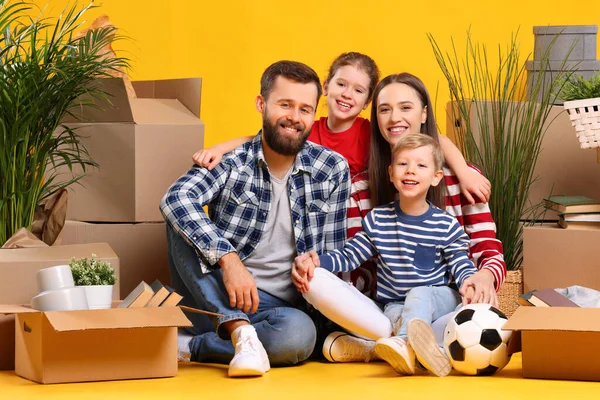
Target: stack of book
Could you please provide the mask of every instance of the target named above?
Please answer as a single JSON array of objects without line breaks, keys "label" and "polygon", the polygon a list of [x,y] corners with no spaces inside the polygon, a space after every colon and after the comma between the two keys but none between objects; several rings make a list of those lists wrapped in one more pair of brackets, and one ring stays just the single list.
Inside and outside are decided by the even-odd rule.
[{"label": "stack of book", "polygon": [[155,307],[176,306],[182,299],[182,297],[170,287],[161,283],[159,280],[156,280],[150,285],[143,281],[130,293],[127,296],[117,307],[118,308]]},{"label": "stack of book", "polygon": [[524,306],[547,307],[580,307],[578,305],[559,293],[555,289],[550,288],[539,290],[534,290],[521,295],[518,300],[519,305]]},{"label": "stack of book", "polygon": [[545,207],[558,213],[558,225],[563,228],[567,229],[571,228],[600,229],[600,202],[585,196],[551,196],[544,199]]}]

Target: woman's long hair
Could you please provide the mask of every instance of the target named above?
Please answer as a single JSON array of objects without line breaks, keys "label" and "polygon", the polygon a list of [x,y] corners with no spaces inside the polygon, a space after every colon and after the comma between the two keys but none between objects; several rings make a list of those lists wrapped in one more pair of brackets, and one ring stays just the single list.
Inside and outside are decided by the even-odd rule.
[{"label": "woman's long hair", "polygon": [[[429,94],[423,82],[415,76],[409,73],[401,73],[387,76],[379,82],[374,91],[371,113],[371,126],[372,130],[371,137],[369,165],[369,181],[372,207],[380,206],[394,201],[397,191],[390,181],[388,172],[388,168],[391,164],[391,146],[384,138],[379,127],[377,118],[378,96],[382,89],[391,84],[398,83],[407,85],[415,90],[421,101],[422,106],[427,108],[427,117],[425,123],[421,125],[420,132],[428,135],[439,141],[435,118]],[[431,187],[428,192],[427,199],[440,208],[445,209],[446,188],[443,179],[437,187]]]}]

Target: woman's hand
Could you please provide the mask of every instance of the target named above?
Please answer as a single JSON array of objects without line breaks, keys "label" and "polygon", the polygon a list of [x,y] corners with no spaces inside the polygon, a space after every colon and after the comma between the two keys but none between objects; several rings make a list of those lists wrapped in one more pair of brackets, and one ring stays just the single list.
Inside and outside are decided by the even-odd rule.
[{"label": "woman's hand", "polygon": [[494,275],[488,269],[482,269],[477,272],[465,280],[459,290],[460,293],[463,297],[463,305],[474,303],[486,303],[498,308],[498,297],[494,286],[495,280]]},{"label": "woman's hand", "polygon": [[476,202],[473,196],[477,197],[482,201],[486,203],[488,202],[491,194],[491,182],[484,176],[471,168],[467,167],[459,173],[456,172],[461,192],[470,204],[474,205]]}]

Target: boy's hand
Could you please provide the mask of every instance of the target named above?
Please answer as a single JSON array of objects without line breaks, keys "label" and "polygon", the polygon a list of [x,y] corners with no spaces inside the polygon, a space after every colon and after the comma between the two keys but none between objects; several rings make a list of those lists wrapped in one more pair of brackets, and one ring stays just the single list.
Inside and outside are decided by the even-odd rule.
[{"label": "boy's hand", "polygon": [[210,148],[200,150],[194,154],[192,158],[194,163],[199,166],[207,168],[208,170],[212,170],[222,159],[224,152],[221,151],[218,145],[216,145]]},{"label": "boy's hand", "polygon": [[491,183],[487,178],[470,168],[466,168],[457,175],[461,192],[465,197],[468,202],[473,206],[476,202],[473,196],[477,197],[482,201],[486,203],[488,202],[491,194]]},{"label": "boy's hand", "polygon": [[292,281],[300,293],[306,293],[309,288],[309,283],[314,275],[314,268],[318,266],[319,262],[317,253],[313,250],[312,250],[307,253],[297,256],[294,260],[292,267]]},{"label": "boy's hand", "polygon": [[463,303],[462,301],[463,306],[469,304],[474,303],[475,290],[474,286],[468,286],[464,292],[463,299]]}]

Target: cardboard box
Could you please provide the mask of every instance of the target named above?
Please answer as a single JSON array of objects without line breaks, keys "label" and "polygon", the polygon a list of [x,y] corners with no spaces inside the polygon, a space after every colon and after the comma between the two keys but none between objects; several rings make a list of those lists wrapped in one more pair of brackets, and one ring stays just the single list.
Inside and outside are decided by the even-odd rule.
[{"label": "cardboard box", "polygon": [[120,278],[117,283],[120,288],[120,292],[125,296],[133,290],[142,280],[150,284],[156,279],[166,284],[170,284],[167,256],[166,229],[166,222],[158,223],[118,224],[104,223],[89,223],[67,220],[60,236],[61,244],[71,244],[105,242],[109,244],[119,258],[120,264]]},{"label": "cardboard box", "polygon": [[519,307],[503,328],[509,330],[519,330],[521,334],[522,358],[522,366],[523,376],[527,378],[560,379],[595,381],[600,381],[600,309],[584,308],[540,307]]},{"label": "cardboard box", "polygon": [[[129,222],[163,221],[159,208],[159,202],[171,184],[193,165],[191,158],[194,152],[203,147],[204,123],[199,119],[201,78],[154,81],[132,82],[139,98],[128,99],[122,79],[115,78],[102,80],[103,89],[109,93],[112,104],[102,103],[97,105],[100,109],[86,107],[80,115],[84,123],[78,123],[73,120],[65,119],[69,126],[78,129],[78,133],[83,136],[81,140],[93,158],[99,165],[99,169],[88,169],[80,185],[70,185],[69,201],[67,213],[67,219],[84,221]],[[60,172],[70,174],[65,166]]]},{"label": "cardboard box", "polygon": [[15,374],[38,383],[61,383],[165,377],[175,376],[177,372],[177,327],[192,325],[178,307],[166,307],[73,311],[42,312],[19,306],[0,306],[0,314],[16,314],[16,333]]},{"label": "cardboard box", "polygon": [[574,285],[579,285],[600,291],[600,260],[597,253],[597,248],[600,241],[600,230],[590,230],[574,228],[562,229],[553,222],[539,226],[525,227],[523,235],[523,273],[524,291],[527,292],[535,289],[552,288],[563,288]]},{"label": "cardboard box", "polygon": [[[68,264],[71,257],[81,258],[90,257],[92,253],[97,255],[97,259],[110,262],[115,271],[116,275],[119,279],[119,259],[109,245],[105,243],[95,243],[91,244],[17,249],[0,249],[0,304],[29,304],[31,298],[38,294],[36,272],[43,268],[58,265]],[[0,316],[0,370],[9,370],[14,369],[14,340],[15,336],[13,316]],[[113,292],[113,299],[118,300],[120,296],[119,286],[115,285]]]},{"label": "cardboard box", "polygon": [[[600,165],[597,161],[597,155],[595,151],[581,149],[568,115],[562,106],[553,106],[549,114],[546,132],[541,145],[541,151],[533,174],[540,179],[533,183],[530,189],[528,200],[532,204],[538,204],[546,197],[552,194],[577,195],[583,195],[600,200]],[[452,117],[452,101],[447,104],[447,122],[446,131],[449,138],[456,144],[457,127],[466,122],[462,121],[454,121]],[[470,123],[476,137],[480,137],[481,128],[472,105]],[[543,218],[547,220],[557,220],[557,214],[549,210]],[[488,111],[491,116],[491,102],[487,101]],[[501,188],[492,188],[492,190],[501,190]]]}]

